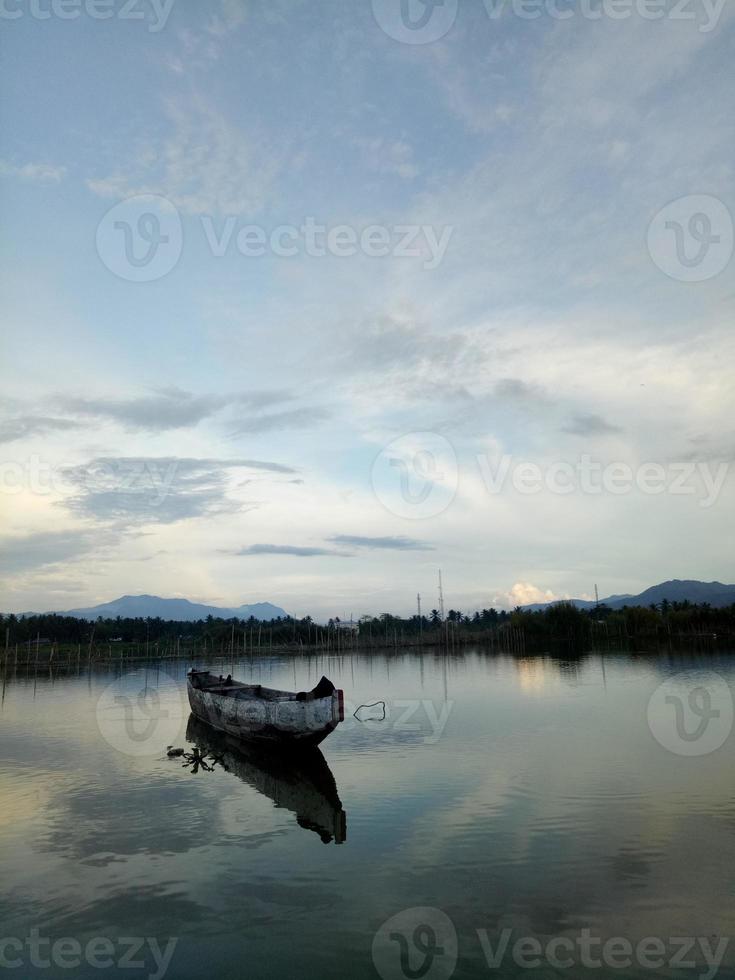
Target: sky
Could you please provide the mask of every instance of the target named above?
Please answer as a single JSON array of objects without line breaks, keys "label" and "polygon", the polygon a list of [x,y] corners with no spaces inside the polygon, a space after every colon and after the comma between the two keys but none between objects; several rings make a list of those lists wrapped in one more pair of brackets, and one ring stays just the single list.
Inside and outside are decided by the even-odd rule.
[{"label": "sky", "polygon": [[270,600],[295,615],[405,614],[438,606],[437,575],[442,570],[446,607],[469,611],[565,597],[633,593],[672,577],[734,582],[735,427],[733,50],[735,6],[713,0],[319,0],[5,0],[0,11],[0,154],[2,317],[0,408],[0,607],[7,611],[70,609],[142,592],[226,606]]}]

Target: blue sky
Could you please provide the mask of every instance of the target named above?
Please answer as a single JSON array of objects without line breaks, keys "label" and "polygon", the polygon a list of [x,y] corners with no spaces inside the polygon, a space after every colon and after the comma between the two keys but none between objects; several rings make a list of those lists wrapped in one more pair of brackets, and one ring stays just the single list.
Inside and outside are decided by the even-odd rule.
[{"label": "blue sky", "polygon": [[[406,14],[442,34],[434,39],[401,25],[401,0],[169,3],[110,1],[101,20],[92,1],[5,0],[0,17],[3,340],[0,449],[3,514],[0,571],[4,609],[69,608],[142,591],[228,605],[268,599],[296,613],[322,616],[411,611],[419,590],[431,609],[441,566],[449,604],[464,610],[557,596],[636,591],[668,577],[733,579],[733,252],[732,7],[711,0],[570,2],[449,0],[434,9],[406,0]],[[600,490],[581,474],[586,459],[600,466]],[[309,245],[306,224],[325,230]]]}]

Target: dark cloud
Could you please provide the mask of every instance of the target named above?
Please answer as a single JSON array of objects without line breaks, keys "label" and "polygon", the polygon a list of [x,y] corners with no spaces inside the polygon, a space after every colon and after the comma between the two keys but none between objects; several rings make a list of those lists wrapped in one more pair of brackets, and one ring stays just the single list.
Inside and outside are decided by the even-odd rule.
[{"label": "dark cloud", "polygon": [[286,465],[265,461],[238,458],[231,460],[193,460],[188,462],[193,462],[208,463],[212,465],[225,465],[231,468],[241,467],[279,474],[292,475],[298,473],[298,470]]},{"label": "dark cloud", "polygon": [[262,544],[254,544],[229,553],[236,556],[289,555],[299,557],[331,556],[342,557],[350,557],[347,553],[319,547],[305,547],[286,545]]},{"label": "dark cloud", "polygon": [[261,410],[270,406],[292,401],[294,400],[294,395],[290,392],[284,389],[275,389],[271,390],[256,390],[239,394],[232,399],[234,403],[247,405],[253,408]]},{"label": "dark cloud", "polygon": [[619,433],[621,429],[609,423],[600,416],[593,414],[582,414],[574,416],[568,424],[563,427],[563,431],[571,434],[583,436],[594,435],[601,435]]},{"label": "dark cloud", "polygon": [[713,437],[709,435],[700,435],[690,436],[687,440],[688,445],[693,448],[685,450],[673,457],[675,461],[730,462],[735,461],[735,431],[730,430]]},{"label": "dark cloud", "polygon": [[[64,431],[86,427],[91,421],[112,422],[129,430],[158,432],[195,427],[201,422],[227,411],[232,417],[233,434],[257,433],[283,429],[305,428],[319,423],[330,417],[330,411],[318,406],[275,409],[294,401],[294,395],[284,389],[259,390],[221,395],[199,395],[177,388],[162,388],[140,397],[114,398],[58,395],[48,401],[53,410],[78,418],[61,418],[29,414],[7,419],[0,423],[0,443],[55,431]],[[23,407],[14,404],[15,411]],[[244,408],[248,414],[241,417]]]},{"label": "dark cloud", "polygon": [[520,379],[511,377],[501,379],[494,385],[494,393],[497,397],[516,400],[534,401],[543,400],[545,396],[541,388],[537,385],[528,383]]},{"label": "dark cloud", "polygon": [[435,550],[433,546],[409,537],[401,536],[372,537],[353,535],[335,535],[328,539],[334,544],[361,548],[395,550]]},{"label": "dark cloud", "polygon": [[253,434],[285,429],[296,429],[307,428],[318,424],[328,419],[331,414],[328,410],[318,406],[312,407],[304,407],[265,414],[257,414],[247,418],[235,420],[231,431],[232,435]]},{"label": "dark cloud", "polygon": [[361,323],[350,339],[349,349],[338,354],[337,358],[341,369],[351,373],[361,374],[386,371],[405,373],[406,383],[423,366],[440,367],[447,371],[458,366],[469,352],[471,345],[465,335],[457,331],[451,334],[436,334],[427,329],[426,324],[400,321],[387,315],[372,321]]},{"label": "dark cloud", "polygon": [[179,389],[163,389],[149,396],[125,399],[95,399],[76,397],[63,397],[57,402],[66,412],[93,418],[111,420],[129,429],[159,431],[191,427],[221,410],[228,403],[226,398],[215,396],[197,396]]},{"label": "dark cloud", "polygon": [[55,432],[64,432],[84,428],[84,424],[74,420],[42,416],[23,416],[0,421],[0,443],[7,443],[21,439],[41,435],[45,435]]},{"label": "dark cloud", "polygon": [[290,475],[297,473],[293,468],[273,462],[244,459],[202,459],[171,457],[100,457],[80,466],[64,469],[64,476],[74,491],[64,502],[64,506],[78,516],[123,527],[150,524],[168,524],[187,519],[239,512],[256,506],[229,497],[232,471],[243,469]]},{"label": "dark cloud", "polygon": [[21,536],[5,536],[0,539],[0,574],[15,574],[80,558],[115,543],[115,537],[109,533],[89,530],[74,530],[61,532],[42,532]]}]

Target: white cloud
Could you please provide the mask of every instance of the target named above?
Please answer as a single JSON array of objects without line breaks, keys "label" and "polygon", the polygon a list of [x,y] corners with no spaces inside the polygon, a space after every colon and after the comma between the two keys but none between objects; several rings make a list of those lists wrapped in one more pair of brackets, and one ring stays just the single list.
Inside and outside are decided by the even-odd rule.
[{"label": "white cloud", "polygon": [[[92,276],[80,261],[99,215],[100,202],[86,201],[79,248],[28,263],[13,313],[14,335],[44,339],[45,359],[12,371],[9,386],[30,383],[36,405],[13,406],[9,433],[16,461],[39,449],[70,467],[98,457],[227,460],[234,429],[242,458],[288,460],[301,482],[260,473],[211,491],[258,509],[208,507],[208,489],[137,543],[134,559],[94,557],[107,592],[161,591],[160,581],[176,580],[178,591],[233,603],[256,586],[296,612],[411,611],[416,591],[431,592],[440,564],[454,608],[541,601],[587,592],[596,580],[606,593],[635,591],[665,577],[728,577],[733,544],[722,531],[732,508],[731,490],[708,512],[686,497],[489,494],[475,463],[479,452],[548,464],[587,452],[629,463],[732,454],[733,387],[732,270],[693,288],[666,278],[645,250],[647,223],[667,201],[695,190],[733,200],[725,28],[708,36],[685,24],[488,21],[480,5],[465,5],[446,41],[414,51],[375,35],[371,11],[336,13],[338,6],[225,3],[214,10],[191,7],[157,48],[161,95],[134,102],[136,142],[125,133],[94,160],[93,193],[113,199],[144,191],[165,194],[187,215],[238,213],[246,223],[299,223],[313,206],[357,228],[378,221],[453,228],[445,260],[430,273],[410,259],[213,260],[187,235],[181,268],[146,290]],[[370,467],[379,449],[397,436],[429,429],[445,435],[456,449],[461,471],[455,503],[420,529],[386,512],[370,488]],[[347,532],[357,541],[430,541],[434,551],[363,547],[354,562],[317,552],[304,562],[299,555]],[[17,531],[58,530],[65,511],[41,512],[37,498],[15,500]],[[120,501],[83,498],[84,522],[119,516]],[[224,553],[234,544],[251,550],[271,541],[266,582],[259,575],[258,555],[239,561]],[[62,169],[28,164],[12,175],[59,183]],[[31,155],[41,161],[66,133],[51,126]],[[95,121],[80,108],[79,130],[97,147]],[[20,234],[49,220],[46,212],[24,216]],[[51,402],[59,376],[66,379],[65,399]],[[221,392],[251,389],[251,400]],[[274,378],[280,392],[257,393]]]},{"label": "white cloud", "polygon": [[144,150],[128,160],[116,173],[87,179],[88,188],[98,196],[119,199],[141,194],[159,194],[167,198],[182,212],[197,215],[243,215],[251,218],[259,214],[271,197],[274,183],[283,163],[272,147],[268,133],[264,129],[245,132],[203,98],[195,97],[184,100],[171,98],[165,101],[164,109],[168,124],[166,136],[154,139],[149,138]]},{"label": "white cloud", "polygon": [[386,174],[393,174],[405,179],[412,179],[421,173],[413,158],[413,150],[409,143],[403,140],[393,140],[380,137],[370,138],[358,137],[353,140],[355,146],[360,152],[363,163],[376,172]]},{"label": "white cloud", "polygon": [[496,593],[492,600],[492,605],[507,609],[538,603],[547,603],[556,601],[562,598],[549,589],[544,590],[528,582],[516,582],[508,591]]},{"label": "white cloud", "polygon": [[65,167],[48,164],[34,163],[28,163],[21,165],[14,165],[0,160],[0,175],[15,177],[32,182],[47,183],[59,183],[66,175],[67,171]]}]

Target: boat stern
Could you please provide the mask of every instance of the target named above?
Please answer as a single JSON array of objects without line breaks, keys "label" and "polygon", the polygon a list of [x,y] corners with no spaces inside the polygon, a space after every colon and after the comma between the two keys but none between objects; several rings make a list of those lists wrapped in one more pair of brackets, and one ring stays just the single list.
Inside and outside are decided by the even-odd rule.
[{"label": "boat stern", "polygon": [[344,691],[340,689],[335,689],[332,696],[332,715],[335,726],[344,721],[345,717],[344,700]]}]

